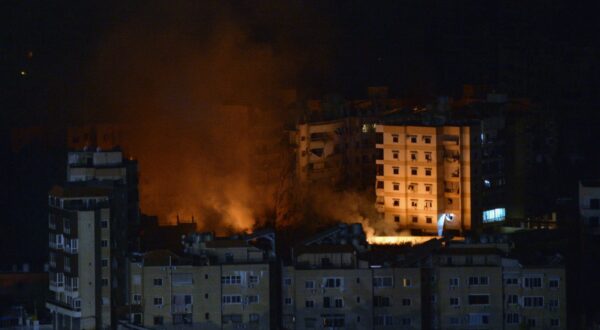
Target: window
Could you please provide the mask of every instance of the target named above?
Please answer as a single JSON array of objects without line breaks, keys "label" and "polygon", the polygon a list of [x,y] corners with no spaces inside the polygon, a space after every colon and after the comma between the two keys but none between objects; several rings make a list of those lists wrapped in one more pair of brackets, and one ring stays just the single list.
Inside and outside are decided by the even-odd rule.
[{"label": "window", "polygon": [[433,207],[433,201],[431,200],[425,200],[425,209],[428,209]]},{"label": "window", "polygon": [[471,325],[484,325],[489,324],[489,314],[472,313],[468,315],[468,324]]},{"label": "window", "polygon": [[305,307],[308,308],[314,308],[314,300],[306,300],[305,303]]},{"label": "window", "polygon": [[411,287],[411,280],[408,278],[403,278],[402,281],[403,287]]},{"label": "window", "polygon": [[590,199],[590,209],[600,209],[600,199]]},{"label": "window", "polygon": [[345,325],[345,321],[343,313],[342,315],[324,315],[323,320],[323,327],[328,328],[343,328]]},{"label": "window", "polygon": [[222,298],[222,303],[225,304],[240,304],[242,299],[240,295],[223,295]]},{"label": "window", "polygon": [[209,313],[205,313],[205,320],[209,320],[210,318],[210,314]]},{"label": "window", "polygon": [[286,297],[285,299],[284,297],[284,304],[287,305],[292,305],[292,299],[290,297]]},{"label": "window", "polygon": [[109,286],[109,279],[107,278],[102,278],[101,282],[103,287],[105,287]]},{"label": "window", "polygon": [[105,229],[108,228],[109,222],[108,224],[108,220],[102,220],[101,223],[101,228]]},{"label": "window", "polygon": [[555,298],[553,299],[549,299],[548,303],[548,307],[551,309],[555,309],[559,307],[559,299]]},{"label": "window", "polygon": [[409,135],[410,142],[413,143],[417,143],[417,136],[415,135],[411,135],[410,137]]},{"label": "window", "polygon": [[257,284],[258,282],[258,276],[252,275],[251,274],[248,278],[248,283],[251,284]]},{"label": "window", "polygon": [[411,304],[411,299],[405,298],[403,298],[402,301],[402,306],[410,306]]},{"label": "window", "polygon": [[391,305],[390,302],[390,297],[384,296],[374,296],[373,299],[373,306],[376,307],[388,307]]},{"label": "window", "polygon": [[526,323],[527,327],[536,327],[536,319],[532,318],[527,318]]},{"label": "window", "polygon": [[326,308],[330,308],[331,306],[331,298],[329,297],[324,297],[323,300],[323,307]]},{"label": "window", "polygon": [[163,316],[154,316],[153,321],[154,325],[163,325],[164,323],[164,321]]},{"label": "window", "polygon": [[542,286],[542,278],[540,277],[525,277],[524,280],[524,287],[527,288],[541,288]]},{"label": "window", "polygon": [[401,321],[402,326],[410,326],[411,324],[411,318],[402,318]]},{"label": "window", "polygon": [[426,217],[426,222],[427,224],[431,224],[432,222],[432,217],[428,217],[430,216]]},{"label": "window", "polygon": [[418,206],[418,200],[414,199],[412,199],[411,202],[411,207],[413,208],[417,208]]},{"label": "window", "polygon": [[191,273],[174,273],[176,274],[172,274],[172,284],[175,286],[179,286],[192,285],[193,283],[193,274]]},{"label": "window", "polygon": [[221,279],[221,283],[225,285],[234,285],[241,284],[241,276],[239,275],[231,275],[229,276],[222,276]]},{"label": "window", "polygon": [[509,324],[519,324],[519,314],[515,313],[509,313],[507,314],[506,315],[506,323]]},{"label": "window", "polygon": [[396,216],[398,215],[394,216],[394,222],[399,223],[400,221],[400,216]]},{"label": "window", "polygon": [[104,248],[108,247],[108,240],[101,240],[101,247]]},{"label": "window", "polygon": [[412,167],[411,170],[411,175],[415,176],[418,175],[418,168],[414,167]]},{"label": "window", "polygon": [[418,190],[418,184],[416,183],[410,183],[408,186],[408,191],[411,192],[417,192]]},{"label": "window", "polygon": [[314,289],[315,287],[315,281],[305,281],[305,289]]},{"label": "window", "polygon": [[162,278],[154,278],[153,281],[154,286],[161,286],[163,285],[163,281]]},{"label": "window", "polygon": [[399,152],[397,151],[392,151],[392,158],[395,159],[399,159]]},{"label": "window", "polygon": [[432,185],[428,184],[425,184],[425,191],[430,193],[432,190]]},{"label": "window", "polygon": [[101,267],[108,267],[108,263],[109,263],[108,259],[102,259],[101,262]]},{"label": "window", "polygon": [[259,296],[257,295],[251,295],[247,296],[247,303],[250,304],[257,304],[259,301]]},{"label": "window", "polygon": [[550,326],[553,327],[559,327],[560,325],[560,320],[556,318],[552,318],[551,320],[550,318]]},{"label": "window", "polygon": [[324,278],[324,287],[327,288],[338,288],[343,286],[343,283],[342,278]]},{"label": "window", "polygon": [[449,281],[449,286],[452,287],[458,287],[460,282],[460,279],[457,277],[453,278],[450,278]]},{"label": "window", "polygon": [[507,304],[514,305],[514,304],[518,304],[518,296],[512,294],[507,296]]},{"label": "window", "polygon": [[343,308],[344,306],[344,302],[342,298],[335,298],[335,308]]},{"label": "window", "polygon": [[396,182],[394,182],[393,185],[393,189],[394,191],[398,191],[399,189],[400,184]]},{"label": "window", "polygon": [[392,137],[392,141],[393,143],[397,143],[399,142],[399,138],[398,134],[393,134]]},{"label": "window", "polygon": [[412,152],[411,151],[410,156],[411,161],[417,161],[418,157],[418,156],[417,152]]},{"label": "window", "polygon": [[543,297],[524,297],[523,300],[523,306],[526,307],[543,307]]},{"label": "window", "polygon": [[393,286],[393,278],[391,277],[386,277],[374,277],[373,280],[373,286],[376,288],[389,288]]},{"label": "window", "polygon": [[393,167],[392,170],[394,175],[398,175],[399,173],[399,167]]},{"label": "window", "polygon": [[377,181],[376,184],[376,188],[379,189],[384,189],[384,182],[382,181]]},{"label": "window", "polygon": [[518,278],[516,277],[507,277],[505,280],[506,285],[511,286],[519,285],[518,284]]},{"label": "window", "polygon": [[489,303],[489,295],[470,294],[468,297],[468,301],[469,305],[488,305]]},{"label": "window", "polygon": [[425,152],[425,159],[427,162],[431,162],[432,160],[432,153],[430,152]]},{"label": "window", "polygon": [[423,140],[425,144],[431,144],[431,136],[423,136]]},{"label": "window", "polygon": [[141,304],[142,298],[143,297],[139,294],[134,294],[133,297],[133,303],[136,304]]},{"label": "window", "polygon": [[470,285],[488,285],[489,283],[489,278],[486,276],[471,276],[470,278],[469,276],[468,283]]},{"label": "window", "polygon": [[398,199],[393,199],[393,206],[395,207],[399,207],[400,205],[400,200]]},{"label": "window", "polygon": [[560,288],[559,287],[559,279],[557,278],[550,278],[548,282],[548,287],[552,289]]},{"label": "window", "polygon": [[234,261],[234,257],[232,253],[225,253],[225,261],[229,263],[232,263]]},{"label": "window", "polygon": [[450,317],[449,318],[449,324],[452,325],[459,325],[460,323],[460,319],[457,317],[452,316]]},{"label": "window", "polygon": [[459,298],[455,297],[451,297],[449,302],[451,306],[458,306],[460,305],[459,300]]},{"label": "window", "polygon": [[418,223],[418,216],[411,216],[412,222],[414,223]]},{"label": "window", "polygon": [[389,326],[393,325],[393,317],[390,315],[375,315],[373,321],[373,325],[376,326]]},{"label": "window", "polygon": [[249,314],[249,322],[252,323],[259,323],[260,319],[260,315],[256,313],[253,313]]},{"label": "window", "polygon": [[432,169],[430,168],[426,168],[425,171],[425,175],[427,176],[431,176],[432,174]]},{"label": "window", "polygon": [[157,306],[162,306],[163,304],[163,298],[161,297],[154,297],[153,302],[154,305]]}]

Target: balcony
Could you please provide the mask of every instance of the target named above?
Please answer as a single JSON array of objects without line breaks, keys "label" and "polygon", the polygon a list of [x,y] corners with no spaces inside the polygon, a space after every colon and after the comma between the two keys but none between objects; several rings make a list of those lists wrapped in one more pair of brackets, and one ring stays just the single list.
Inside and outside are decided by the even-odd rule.
[{"label": "balcony", "polygon": [[55,292],[64,292],[65,287],[63,282],[59,282],[51,281],[49,283],[49,290]]},{"label": "balcony", "polygon": [[180,304],[178,305],[172,305],[172,306],[171,310],[172,314],[191,314],[193,311],[193,305],[191,304]]}]

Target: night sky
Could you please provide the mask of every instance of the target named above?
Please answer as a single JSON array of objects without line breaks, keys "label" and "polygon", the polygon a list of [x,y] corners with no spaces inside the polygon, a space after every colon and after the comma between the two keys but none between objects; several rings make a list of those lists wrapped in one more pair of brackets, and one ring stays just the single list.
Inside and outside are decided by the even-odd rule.
[{"label": "night sky", "polygon": [[[598,176],[597,142],[600,137],[600,76],[597,7],[556,1],[507,2],[501,1],[290,1],[278,2],[232,1],[223,3],[122,1],[1,1],[0,6],[0,184],[0,230],[16,239],[2,240],[0,248],[8,263],[25,260],[43,261],[47,256],[45,196],[50,186],[64,179],[64,152],[59,143],[38,140],[16,151],[11,147],[10,129],[34,125],[52,131],[94,119],[92,114],[101,114],[111,101],[105,98],[107,85],[97,87],[98,57],[124,26],[149,40],[161,30],[174,30],[188,43],[207,43],[205,35],[212,35],[223,20],[237,26],[254,45],[265,45],[294,65],[294,72],[286,82],[288,87],[296,87],[306,95],[318,97],[335,91],[349,98],[364,97],[365,86],[388,85],[392,95],[426,101],[441,95],[459,96],[463,84],[482,84],[515,97],[529,97],[559,119],[559,154],[561,195],[571,196],[578,178]],[[17,236],[35,241],[32,248]],[[124,57],[129,39],[123,35]],[[169,61],[169,51],[164,51],[164,60]]]}]

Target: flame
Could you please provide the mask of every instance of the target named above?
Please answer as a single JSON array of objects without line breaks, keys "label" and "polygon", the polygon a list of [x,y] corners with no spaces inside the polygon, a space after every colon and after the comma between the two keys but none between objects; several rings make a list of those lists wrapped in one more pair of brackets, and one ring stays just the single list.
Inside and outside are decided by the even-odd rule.
[{"label": "flame", "polygon": [[438,238],[438,236],[382,236],[368,235],[367,240],[369,244],[378,245],[395,245],[410,244],[415,245],[424,243],[432,239]]}]

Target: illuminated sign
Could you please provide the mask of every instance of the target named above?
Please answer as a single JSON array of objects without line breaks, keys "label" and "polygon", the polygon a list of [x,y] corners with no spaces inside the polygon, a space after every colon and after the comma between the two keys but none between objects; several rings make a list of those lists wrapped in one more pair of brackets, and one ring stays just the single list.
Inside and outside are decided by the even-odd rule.
[{"label": "illuminated sign", "polygon": [[483,212],[483,222],[485,223],[502,221],[505,220],[506,216],[506,212],[505,208],[495,208],[497,209],[487,210]]}]

